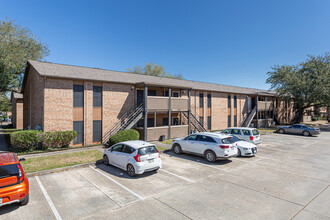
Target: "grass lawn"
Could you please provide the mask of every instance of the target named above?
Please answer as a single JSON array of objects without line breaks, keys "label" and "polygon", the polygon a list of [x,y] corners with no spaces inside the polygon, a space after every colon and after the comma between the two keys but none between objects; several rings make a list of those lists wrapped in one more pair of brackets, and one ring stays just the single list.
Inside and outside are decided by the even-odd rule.
[{"label": "grass lawn", "polygon": [[163,151],[168,149],[163,147],[157,146],[156,147],[159,151]]},{"label": "grass lawn", "polygon": [[173,140],[164,140],[166,141],[162,141],[161,143],[168,144],[168,145],[172,145]]},{"label": "grass lawn", "polygon": [[26,160],[21,162],[22,165],[26,173],[28,173],[46,170],[64,167],[70,166],[87,163],[95,162],[99,160],[102,160],[103,154],[103,153],[97,150],[91,150],[89,151],[84,151],[71,153],[61,154],[49,156],[39,157],[35,158],[27,159]]},{"label": "grass lawn", "polygon": [[263,135],[263,134],[272,133],[276,131],[276,128],[266,128],[268,129],[264,128],[262,129],[258,129],[259,133]]}]

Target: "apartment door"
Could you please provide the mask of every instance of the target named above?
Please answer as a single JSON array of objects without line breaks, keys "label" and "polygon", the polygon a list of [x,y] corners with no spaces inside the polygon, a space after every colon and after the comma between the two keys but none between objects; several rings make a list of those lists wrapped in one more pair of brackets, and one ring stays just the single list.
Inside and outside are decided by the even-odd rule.
[{"label": "apartment door", "polygon": [[247,98],[248,106],[248,113],[251,109],[251,97],[248,96]]},{"label": "apartment door", "polygon": [[143,103],[144,97],[144,91],[142,90],[137,90],[137,106],[138,106]]}]

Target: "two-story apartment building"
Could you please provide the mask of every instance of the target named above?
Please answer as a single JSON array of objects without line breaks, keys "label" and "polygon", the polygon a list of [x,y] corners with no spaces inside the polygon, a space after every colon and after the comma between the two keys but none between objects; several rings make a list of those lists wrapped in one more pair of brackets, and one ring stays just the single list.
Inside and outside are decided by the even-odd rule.
[{"label": "two-story apartment building", "polygon": [[275,93],[263,90],[184,80],[166,78],[100,69],[32,61],[28,61],[22,88],[24,96],[24,129],[32,129],[39,128],[45,131],[62,130],[75,130],[79,135],[73,143],[87,145],[103,141],[119,130],[127,128],[135,128],[140,132],[142,139],[150,141],[162,138],[168,139],[182,137],[193,131],[219,130],[231,126],[247,125],[251,122],[256,126],[270,126],[276,120],[282,123],[289,122],[293,115],[293,105],[276,97]]}]

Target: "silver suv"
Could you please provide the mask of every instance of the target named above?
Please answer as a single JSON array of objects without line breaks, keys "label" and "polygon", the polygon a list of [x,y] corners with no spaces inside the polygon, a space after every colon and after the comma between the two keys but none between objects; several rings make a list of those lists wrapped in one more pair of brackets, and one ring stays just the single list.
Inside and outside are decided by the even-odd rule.
[{"label": "silver suv", "polygon": [[230,127],[221,132],[222,133],[227,134],[231,134],[236,136],[246,141],[251,142],[255,144],[260,144],[262,141],[261,136],[259,132],[256,128],[238,127]]}]

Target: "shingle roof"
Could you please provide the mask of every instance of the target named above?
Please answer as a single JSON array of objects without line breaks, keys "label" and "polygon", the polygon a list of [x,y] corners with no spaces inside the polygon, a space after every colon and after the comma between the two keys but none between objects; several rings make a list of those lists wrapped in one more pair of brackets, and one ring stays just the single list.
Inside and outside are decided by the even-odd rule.
[{"label": "shingle roof", "polygon": [[188,87],[197,90],[215,91],[222,92],[234,93],[247,94],[255,94],[261,92],[268,92],[270,91],[257,89],[232,86],[210,83],[201,82],[186,80],[175,79],[160,77],[138,74],[108,70],[93,68],[74,66],[61,64],[57,64],[45,62],[33,61],[29,60],[28,63],[34,67],[41,76],[47,77],[64,78],[80,80],[87,80],[107,82],[125,83],[132,84],[144,83],[147,84],[154,84],[166,86],[167,85],[178,87]]}]

